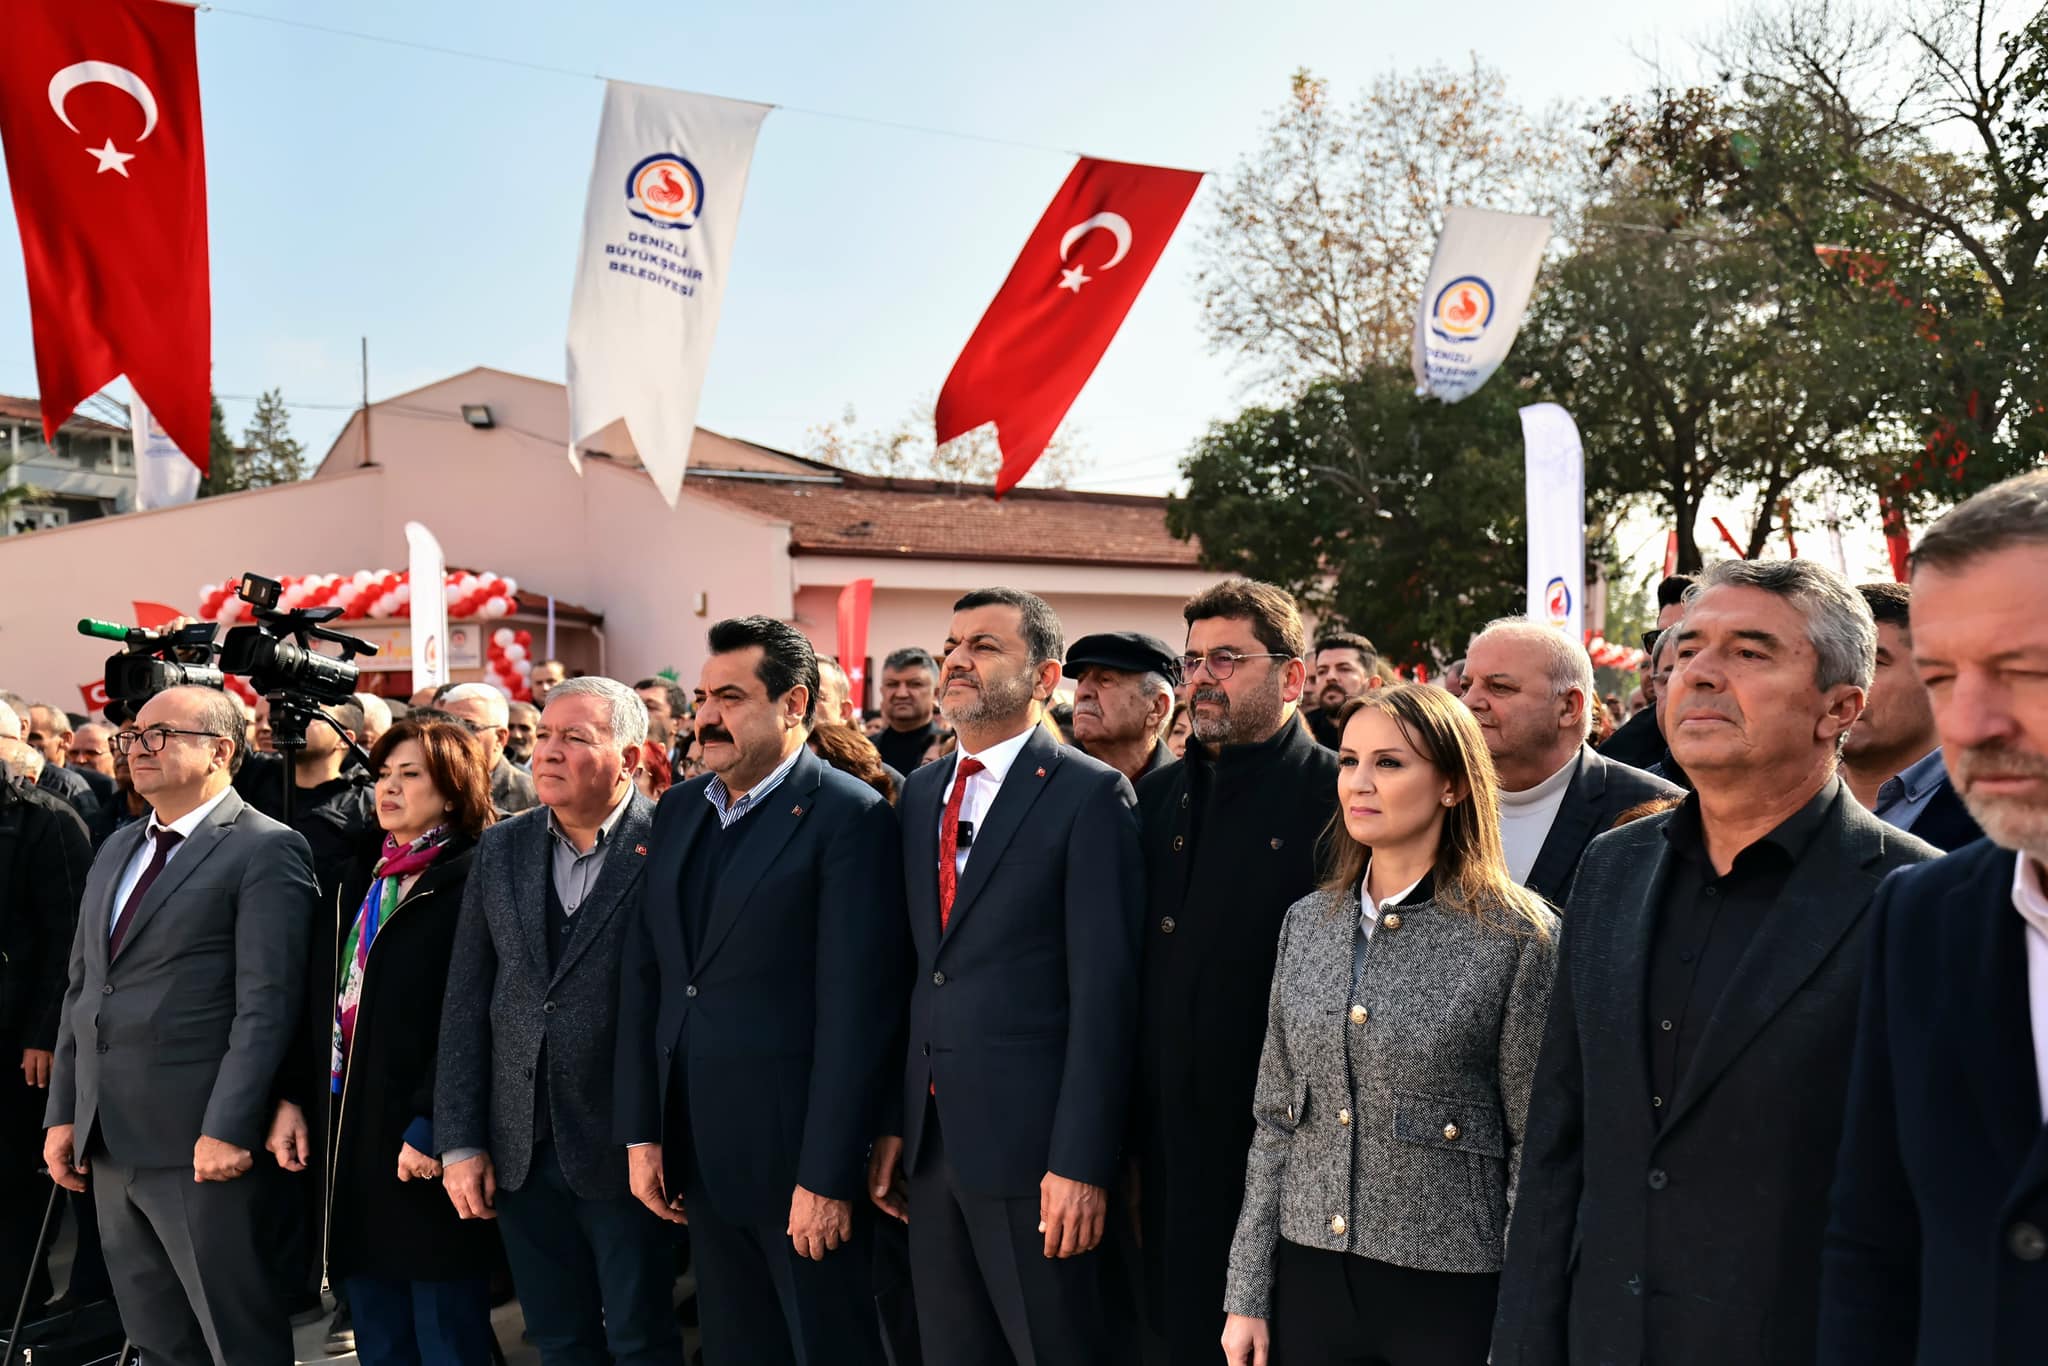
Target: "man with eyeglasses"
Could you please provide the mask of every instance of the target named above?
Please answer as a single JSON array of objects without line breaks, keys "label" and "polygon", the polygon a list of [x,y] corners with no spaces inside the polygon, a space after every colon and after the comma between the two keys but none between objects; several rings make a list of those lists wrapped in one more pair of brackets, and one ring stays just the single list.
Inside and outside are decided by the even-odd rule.
[{"label": "man with eyeglasses", "polygon": [[1140,1025],[1138,1166],[1128,1194],[1142,1225],[1148,1308],[1171,1363],[1214,1361],[1222,1328],[1226,1270],[1252,1128],[1252,1100],[1280,924],[1287,908],[1317,883],[1316,843],[1337,809],[1337,754],[1317,743],[1298,712],[1307,682],[1308,637],[1293,596],[1270,584],[1236,578],[1214,586],[1184,605],[1188,632],[1181,667],[1194,730],[1183,761],[1149,775],[1137,786],[1148,887]]},{"label": "man with eyeglasses", "polygon": [[501,818],[527,811],[539,805],[533,776],[512,764],[505,756],[509,733],[509,705],[504,695],[489,684],[468,682],[446,690],[437,705],[465,725],[483,746],[490,775],[492,801]]},{"label": "man with eyeglasses", "polygon": [[152,817],[118,832],[102,847],[85,884],[54,1056],[44,1153],[53,1180],[73,1191],[95,1188],[99,1226],[125,1332],[147,1361],[192,1366],[218,1361],[291,1362],[290,1327],[259,1220],[260,1189],[248,1175],[268,1129],[272,1086],[297,1022],[316,892],[305,839],[247,806],[230,786],[240,746],[240,717],[224,693],[182,686],[159,693],[140,708],[137,730],[116,737]]}]

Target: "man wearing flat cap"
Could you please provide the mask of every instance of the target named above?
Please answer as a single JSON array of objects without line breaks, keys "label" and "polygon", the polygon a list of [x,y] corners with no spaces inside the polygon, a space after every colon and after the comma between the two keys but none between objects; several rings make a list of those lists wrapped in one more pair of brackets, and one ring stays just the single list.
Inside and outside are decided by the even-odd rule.
[{"label": "man wearing flat cap", "polygon": [[1062,672],[1076,683],[1071,731],[1075,744],[1087,755],[1120,770],[1134,785],[1144,776],[1175,761],[1163,739],[1170,725],[1180,670],[1178,654],[1157,638],[1138,632],[1114,632],[1089,635],[1071,645]]}]

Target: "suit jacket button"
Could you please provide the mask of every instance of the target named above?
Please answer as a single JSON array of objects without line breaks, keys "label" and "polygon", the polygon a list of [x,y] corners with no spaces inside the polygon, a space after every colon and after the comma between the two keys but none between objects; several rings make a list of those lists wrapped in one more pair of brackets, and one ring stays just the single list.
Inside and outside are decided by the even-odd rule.
[{"label": "suit jacket button", "polygon": [[552,1000],[544,1001],[542,1009],[545,1014],[552,1014],[556,1012],[556,1005]]},{"label": "suit jacket button", "polygon": [[1175,918],[1169,915],[1162,917],[1159,926],[1160,931],[1165,934],[1172,934],[1176,928]]},{"label": "suit jacket button", "polygon": [[2013,1256],[2022,1261],[2037,1262],[2048,1256],[2048,1237],[2040,1227],[2030,1222],[2017,1222],[2008,1230],[2007,1245]]},{"label": "suit jacket button", "polygon": [[1660,1191],[1666,1188],[1668,1181],[1667,1173],[1662,1168],[1651,1168],[1647,1175],[1647,1183],[1650,1189]]},{"label": "suit jacket button", "polygon": [[1183,850],[1185,843],[1185,838],[1179,835],[1175,835],[1172,845],[1173,851],[1177,853]]},{"label": "suit jacket button", "polygon": [[921,1045],[922,1056],[930,1057],[931,1050],[929,1043],[927,1042]]},{"label": "suit jacket button", "polygon": [[525,1079],[532,1079],[534,1076],[534,1067],[528,1066],[523,1069],[523,1075]]},{"label": "suit jacket button", "polygon": [[1443,1138],[1448,1142],[1455,1142],[1461,1137],[1461,1131],[1455,1123],[1446,1123],[1443,1127],[1442,1132]]},{"label": "suit jacket button", "polygon": [[1401,928],[1402,920],[1399,912],[1388,912],[1380,922],[1381,928],[1390,931],[1397,931]]},{"label": "suit jacket button", "polygon": [[1341,1215],[1334,1215],[1329,1222],[1329,1228],[1333,1235],[1341,1236],[1345,1233],[1347,1226],[1345,1218]]},{"label": "suit jacket button", "polygon": [[1340,1126],[1349,1126],[1351,1122],[1351,1113],[1348,1108],[1339,1110],[1337,1118]]},{"label": "suit jacket button", "polygon": [[694,984],[690,984],[686,986],[686,996],[692,998],[698,995],[698,987]]},{"label": "suit jacket button", "polygon": [[1354,1024],[1363,1024],[1369,1019],[1369,1011],[1361,1004],[1354,1004],[1350,1007],[1349,1014],[1350,1021]]},{"label": "suit jacket button", "polygon": [[102,995],[109,995],[113,994],[114,989],[109,983],[102,986]]},{"label": "suit jacket button", "polygon": [[932,984],[936,987],[941,987],[945,984],[946,980],[945,976],[942,971],[935,971],[932,975]]}]

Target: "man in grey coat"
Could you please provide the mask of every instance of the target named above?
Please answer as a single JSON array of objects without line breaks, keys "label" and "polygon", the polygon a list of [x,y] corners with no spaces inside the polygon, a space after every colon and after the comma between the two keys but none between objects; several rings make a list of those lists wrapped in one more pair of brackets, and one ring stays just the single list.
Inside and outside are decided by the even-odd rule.
[{"label": "man in grey coat", "polygon": [[616,680],[585,676],[551,689],[537,733],[532,775],[542,806],[489,828],[479,841],[464,897],[442,1018],[433,1123],[449,1197],[463,1218],[498,1219],[530,1337],[546,1366],[612,1361],[630,1366],[672,1366],[681,1350],[670,1306],[674,1261],[667,1227],[630,1194],[624,1147],[612,1138],[616,1019],[621,952],[646,864],[653,809],[631,780],[648,721],[642,700]]},{"label": "man in grey coat", "polygon": [[242,740],[241,719],[224,693],[184,686],[162,692],[141,707],[136,731],[121,734],[134,787],[151,804],[151,818],[125,827],[104,843],[84,887],[56,1048],[46,1119],[45,1159],[54,1180],[75,1192],[94,1182],[99,1228],[125,1331],[147,1362],[183,1366],[287,1366],[293,1359],[289,1322],[259,1238],[258,1187],[247,1175],[268,1128],[272,1084],[294,1029],[316,894],[310,854],[302,836],[246,807],[229,786]]}]

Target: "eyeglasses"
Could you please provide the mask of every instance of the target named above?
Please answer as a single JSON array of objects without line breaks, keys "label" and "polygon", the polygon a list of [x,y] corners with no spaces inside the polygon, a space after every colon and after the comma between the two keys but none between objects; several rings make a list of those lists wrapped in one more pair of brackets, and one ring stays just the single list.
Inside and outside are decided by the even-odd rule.
[{"label": "eyeglasses", "polygon": [[1641,636],[1642,650],[1647,654],[1654,654],[1657,642],[1662,633],[1661,629],[1650,629],[1644,631]]},{"label": "eyeglasses", "polygon": [[1206,666],[1211,677],[1219,682],[1229,679],[1240,662],[1252,659],[1293,659],[1291,655],[1273,652],[1259,653],[1241,653],[1226,649],[1217,649],[1204,655],[1189,653],[1180,658],[1183,680],[1192,681],[1197,671]]},{"label": "eyeglasses", "polygon": [[157,726],[138,731],[124,731],[116,734],[112,739],[115,750],[123,755],[131,754],[137,746],[152,754],[161,752],[165,746],[169,737],[175,735],[214,738],[230,738],[216,732]]}]

